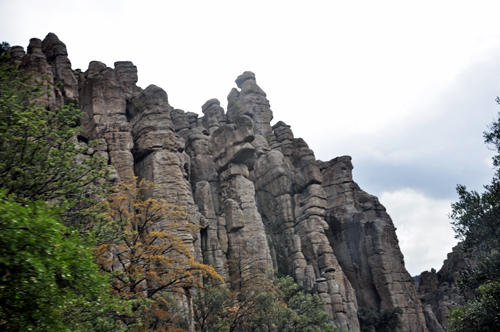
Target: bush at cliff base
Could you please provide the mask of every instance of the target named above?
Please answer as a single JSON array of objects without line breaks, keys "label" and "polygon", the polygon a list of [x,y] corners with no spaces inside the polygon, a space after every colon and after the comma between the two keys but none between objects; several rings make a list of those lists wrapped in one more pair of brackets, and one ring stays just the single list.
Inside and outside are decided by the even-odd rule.
[{"label": "bush at cliff base", "polygon": [[450,322],[449,331],[460,332],[470,331],[481,332],[498,331],[500,328],[500,281],[494,281],[478,287],[478,295],[475,300],[469,301],[466,305],[453,309],[450,315]]}]

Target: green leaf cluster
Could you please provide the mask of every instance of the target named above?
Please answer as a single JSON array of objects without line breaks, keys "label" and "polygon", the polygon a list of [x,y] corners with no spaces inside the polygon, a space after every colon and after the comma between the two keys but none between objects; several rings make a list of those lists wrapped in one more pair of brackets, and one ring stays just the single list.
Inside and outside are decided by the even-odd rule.
[{"label": "green leaf cluster", "polygon": [[292,277],[286,276],[278,280],[279,295],[281,300],[286,306],[282,313],[281,325],[282,331],[298,332],[299,331],[313,332],[328,331],[335,331],[334,327],[328,323],[328,315],[324,310],[325,302],[316,294],[311,294],[295,282]]},{"label": "green leaf cluster", "polygon": [[91,247],[100,234],[94,234],[95,225],[105,226],[106,221],[97,210],[90,209],[101,199],[101,195],[106,189],[104,183],[108,173],[106,162],[102,159],[84,156],[85,148],[76,143],[77,123],[81,113],[70,104],[55,111],[48,110],[40,101],[47,96],[46,92],[50,87],[45,80],[38,81],[31,75],[6,64],[6,57],[0,57],[0,331],[120,331],[120,317],[131,307],[129,303],[109,296],[109,283],[106,277],[99,274],[97,266],[93,262],[93,251]]},{"label": "green leaf cluster", "polygon": [[228,306],[230,297],[230,292],[227,284],[215,285],[207,284],[204,289],[196,290],[196,293],[193,299],[195,320],[197,324],[197,331],[207,332],[210,331],[228,331],[230,324],[225,318],[226,308]]},{"label": "green leaf cluster", "polygon": [[453,332],[467,332],[471,331],[480,332],[500,331],[500,281],[495,281],[484,284],[478,288],[478,295],[475,300],[470,301],[463,306],[453,309],[450,315],[448,331]]},{"label": "green leaf cluster", "polygon": [[456,238],[462,240],[462,245],[465,250],[474,252],[479,255],[488,255],[492,250],[500,248],[500,179],[495,177],[490,185],[484,185],[485,191],[480,194],[475,191],[468,192],[465,186],[461,185],[457,185],[457,192],[460,200],[452,205],[452,212],[450,216],[453,220],[452,224],[456,234]]},{"label": "green leaf cluster", "polygon": [[[494,331],[499,330],[500,306],[500,168],[500,112],[499,117],[490,127],[490,131],[484,133],[485,143],[490,144],[498,154],[493,157],[493,165],[498,169],[490,184],[484,186],[485,190],[482,194],[475,191],[468,191],[464,185],[457,185],[457,192],[459,196],[459,201],[453,204],[450,216],[456,237],[462,241],[462,247],[473,258],[478,262],[475,266],[464,268],[461,272],[461,278],[458,282],[459,288],[468,301],[464,306],[452,309],[449,319],[449,331],[455,332],[470,331]],[[500,100],[498,97],[496,102],[500,104]]]},{"label": "green leaf cluster", "polygon": [[0,62],[0,187],[5,189],[8,195],[15,194],[19,201],[45,201],[61,208],[65,215],[65,223],[77,224],[78,212],[93,204],[89,202],[103,191],[102,181],[107,175],[107,162],[101,158],[83,156],[87,147],[78,145],[76,141],[77,126],[81,113],[72,104],[64,106],[55,111],[48,110],[40,101],[41,96],[46,96],[47,82],[35,80],[33,76]]},{"label": "green leaf cluster", "polygon": [[399,307],[397,307],[392,310],[385,310],[380,316],[376,311],[371,308],[359,308],[358,313],[361,329],[361,331],[365,331],[384,332],[395,332],[402,327],[401,316],[403,314],[403,310]]},{"label": "green leaf cluster", "polygon": [[[251,292],[232,292],[226,284],[215,286],[208,286],[203,290],[199,291],[193,299],[197,331],[233,331],[244,332],[248,331],[261,332],[297,332],[301,331],[308,332],[336,332],[340,331],[328,322],[328,315],[324,310],[325,302],[316,294],[311,294],[294,282],[293,277],[288,276],[274,279],[274,286],[255,295]],[[244,302],[248,308],[246,315],[238,318],[238,322],[234,321],[235,317],[232,313],[235,307]],[[248,296],[256,295],[250,302]]]},{"label": "green leaf cluster", "polygon": [[10,44],[7,42],[3,41],[2,43],[1,41],[0,48],[0,56],[10,48]]},{"label": "green leaf cluster", "polygon": [[17,202],[3,190],[0,195],[0,329],[10,331],[53,331],[64,330],[61,314],[65,307],[77,299],[82,294],[93,300],[98,300],[105,287],[105,279],[97,273],[97,267],[92,261],[92,253],[83,243],[80,237],[63,226],[51,207],[41,201],[33,202],[23,205]]}]

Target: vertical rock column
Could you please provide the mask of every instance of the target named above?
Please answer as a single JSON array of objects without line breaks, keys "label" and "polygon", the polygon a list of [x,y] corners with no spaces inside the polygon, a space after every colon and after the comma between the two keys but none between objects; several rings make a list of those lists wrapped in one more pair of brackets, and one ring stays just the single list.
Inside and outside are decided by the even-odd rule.
[{"label": "vertical rock column", "polygon": [[220,105],[219,100],[214,98],[207,101],[202,107],[202,111],[204,115],[201,120],[203,127],[207,129],[209,132],[211,134],[222,125],[226,123],[226,117],[223,109]]},{"label": "vertical rock column", "polygon": [[196,127],[191,129],[188,135],[188,142],[186,148],[186,152],[191,156],[191,181],[194,191],[195,201],[206,220],[206,224],[202,225],[201,236],[203,256],[204,263],[212,265],[221,276],[227,277],[226,268],[227,240],[227,235],[224,228],[219,225],[221,217],[220,200],[220,192],[219,177],[216,171],[216,165],[213,157],[209,149],[209,141],[211,137],[208,130],[202,127]]},{"label": "vertical rock column", "polygon": [[61,88],[55,88],[57,103],[57,107],[60,107],[69,102],[77,102],[78,98],[78,82],[72,70],[66,46],[54,33],[49,33],[42,42],[42,51],[46,56],[47,60],[51,67],[55,83],[62,83]]},{"label": "vertical rock column", "polygon": [[190,157],[191,162],[190,173],[190,181],[194,196],[195,202],[204,218],[200,231],[200,239],[203,263],[213,266],[219,274],[225,278],[229,275],[226,271],[227,235],[224,227],[219,226],[221,219],[219,177],[217,173],[213,154],[209,147],[209,142],[211,135],[221,124],[225,124],[225,114],[217,99],[211,99],[202,106],[202,110],[206,115],[199,120],[197,114],[180,110],[175,110],[171,113],[176,132],[186,141],[186,152]]},{"label": "vertical rock column", "polygon": [[[135,175],[153,182],[158,186],[150,193],[153,197],[165,199],[169,204],[185,208],[189,215],[186,219],[179,221],[181,224],[190,223],[196,227],[204,223],[202,215],[198,212],[198,208],[195,204],[189,181],[190,173],[190,158],[184,151],[184,140],[174,132],[171,116],[172,108],[168,102],[168,97],[164,89],[151,85],[130,100],[127,109],[128,115],[131,119],[132,134],[134,142],[133,152],[135,160]],[[182,226],[171,230],[173,234],[181,238],[197,259],[201,262],[201,249],[198,231],[192,231]]]},{"label": "vertical rock column", "polygon": [[[270,125],[272,114],[266,95],[256,83],[254,74],[247,71],[237,78],[236,83],[241,90],[233,89],[228,96],[228,122],[237,124],[240,116],[249,117],[255,130],[255,138],[244,145],[241,139],[231,137],[232,132],[226,127],[221,127],[213,133],[214,140],[225,135],[227,140],[236,142],[231,146],[227,146],[218,159],[218,167],[226,167],[225,161],[219,165],[220,160],[227,159],[236,152],[242,154],[248,149],[248,158],[236,158],[248,168],[229,164],[221,173],[221,190],[223,198],[223,207],[229,239],[229,253],[231,254],[235,240],[231,234],[246,224],[238,199],[233,198],[234,192],[226,188],[238,187],[238,181],[246,176],[247,169],[251,171],[250,179],[256,183],[258,211],[262,214],[271,246],[270,250],[274,262],[281,272],[293,275],[296,281],[308,289],[315,289],[326,302],[331,321],[341,328],[359,331],[354,292],[336,259],[324,231],[328,226],[324,219],[326,203],[325,193],[320,185],[322,178],[313,153],[302,140],[295,140],[288,126],[280,122],[274,134]],[[270,151],[269,142],[275,150]],[[282,151],[286,154],[288,158],[284,157]]]},{"label": "vertical rock column", "polygon": [[304,279],[307,263],[301,249],[301,241],[299,236],[295,232],[295,221],[293,195],[293,167],[287,158],[285,158],[278,150],[273,150],[258,159],[252,172],[252,178],[255,183],[257,204],[265,225],[267,233],[270,239],[270,248],[274,265],[281,274],[292,275],[299,284],[304,285]]},{"label": "vertical rock column", "polygon": [[272,130],[270,123],[273,118],[273,115],[265,93],[256,83],[255,74],[248,71],[238,77],[235,82],[240,90],[233,88],[228,96],[228,110],[227,114],[228,122],[233,123],[235,122],[235,118],[241,115],[249,116],[253,120],[255,127],[255,134],[261,135],[265,137],[271,134]]},{"label": "vertical rock column", "polygon": [[210,140],[210,148],[214,153],[214,158],[220,179],[221,220],[219,222],[219,227],[225,227],[228,241],[227,257],[230,268],[230,275],[244,278],[258,269],[264,271],[272,266],[266,235],[263,223],[255,201],[255,193],[254,184],[248,179],[249,171],[246,162],[250,159],[254,158],[255,148],[251,143],[254,139],[253,122],[248,116],[239,116],[234,119],[234,124],[220,126],[213,134]]},{"label": "vertical rock column", "polygon": [[[90,140],[100,141],[100,145],[93,149],[88,149],[87,154],[95,154],[105,158],[117,171],[114,178],[129,179],[133,177],[133,158],[130,151],[133,145],[126,114],[126,100],[131,94],[141,90],[135,84],[137,80],[137,71],[131,62],[120,63],[131,69],[130,75],[121,75],[115,70],[97,61],[91,62],[86,72],[72,71],[70,62],[65,44],[53,33],[49,33],[43,41],[36,38],[30,40],[27,54],[23,56],[22,47],[12,47],[13,62],[18,64],[20,69],[33,72],[34,78],[40,80],[43,76],[51,86],[47,88],[50,95],[44,95],[38,101],[52,111],[68,103],[77,103],[83,114],[81,121],[82,129],[78,134],[78,138],[86,143]],[[55,83],[61,83],[60,87],[53,86]]]},{"label": "vertical rock column", "polygon": [[7,62],[11,65],[13,65],[17,67],[22,61],[26,53],[23,47],[21,46],[11,46],[9,50],[9,56],[12,58]]},{"label": "vertical rock column", "polygon": [[88,140],[97,140],[102,143],[96,149],[98,154],[108,158],[108,162],[115,167],[121,180],[128,180],[134,178],[134,159],[131,152],[133,142],[126,113],[127,99],[123,82],[119,80],[114,69],[107,67],[104,63],[93,61],[86,72],[79,74],[79,105],[83,112],[82,125],[83,129],[80,134]]},{"label": "vertical rock column", "polygon": [[325,232],[329,227],[325,220],[326,208],[326,195],[321,185],[323,180],[313,152],[301,138],[293,140],[292,151],[290,158],[294,167],[294,185],[295,225],[297,234],[301,237],[302,250],[308,262],[308,266],[312,267],[315,279],[310,280],[326,303],[330,305],[334,323],[340,328],[355,331],[359,329],[357,314],[357,306],[355,293],[334,254]]},{"label": "vertical rock column", "polygon": [[[309,290],[315,290],[326,303],[326,309],[330,316],[330,321],[338,327],[352,331],[359,331],[355,293],[335,257],[329,242],[325,234],[326,223],[324,219],[326,202],[325,194],[321,186],[313,182],[321,180],[318,168],[314,172],[315,163],[310,164],[307,160],[312,151],[308,150],[295,153],[296,167],[277,150],[273,150],[257,159],[252,175],[257,189],[257,202],[270,239],[272,257],[275,265],[281,273],[292,275],[297,282]],[[301,179],[299,187],[294,176],[296,172],[306,174],[304,167],[312,167],[309,171],[310,177]]]},{"label": "vertical rock column", "polygon": [[403,310],[402,320],[404,329],[408,331],[427,331],[424,317],[418,294],[413,280],[404,267],[403,255],[400,250],[394,226],[384,207],[380,204],[377,198],[362,191],[352,179],[352,166],[350,157],[346,156],[336,158],[326,163],[320,162],[320,166],[323,177],[322,186],[326,192],[327,204],[327,215],[326,219],[329,225],[328,236],[334,252],[350,282],[356,290],[359,307],[369,307],[381,312],[399,307]]},{"label": "vertical rock column", "polygon": [[57,107],[57,104],[55,96],[56,94],[53,88],[54,80],[52,68],[49,64],[45,55],[42,51],[42,41],[37,38],[32,38],[27,49],[27,53],[23,58],[18,68],[24,70],[28,73],[33,73],[33,80],[43,81],[44,77],[46,80],[44,84],[47,93],[38,98],[38,105],[44,104],[50,111],[55,111]]}]

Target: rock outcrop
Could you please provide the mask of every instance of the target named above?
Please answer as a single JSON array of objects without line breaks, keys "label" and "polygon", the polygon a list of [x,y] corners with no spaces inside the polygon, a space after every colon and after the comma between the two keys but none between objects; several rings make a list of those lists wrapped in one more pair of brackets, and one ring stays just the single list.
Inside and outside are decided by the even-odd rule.
[{"label": "rock outcrop", "polygon": [[51,110],[70,102],[77,102],[82,111],[80,142],[96,140],[101,143],[90,152],[103,157],[115,168],[114,180],[125,180],[136,176],[153,181],[160,186],[151,194],[186,208],[189,215],[183,222],[196,226],[187,231],[184,226],[175,231],[191,249],[197,260],[213,266],[223,276],[250,273],[251,269],[233,269],[228,262],[236,262],[256,268],[275,268],[281,273],[293,276],[297,283],[324,299],[331,322],[343,330],[360,331],[357,310],[366,306],[380,312],[401,306],[405,331],[426,331],[425,314],[412,279],[406,270],[393,223],[378,199],[364,192],[353,182],[351,158],[346,156],[333,159],[328,162],[317,161],[313,152],[302,138],[295,138],[290,127],[281,121],[271,126],[273,115],[265,92],[257,85],[253,72],[245,72],[236,79],[237,88],[232,89],[228,97],[227,114],[217,99],[210,99],[201,108],[203,116],[171,107],[165,90],[152,85],[143,90],[137,86],[137,68],[130,62],[116,62],[112,68],[93,60],[85,72],[72,70],[65,45],[52,32],[43,41],[32,39],[26,55],[21,47],[11,47],[12,62],[23,68],[48,77],[50,83],[61,82],[60,87],[54,88],[53,96],[44,102]]},{"label": "rock outcrop", "polygon": [[417,331],[425,329],[425,324],[422,320],[423,313],[418,294],[413,284],[413,279],[405,269],[403,256],[400,250],[394,226],[386,210],[380,203],[377,198],[362,191],[352,178],[352,165],[350,156],[342,156],[325,163],[319,163],[323,179],[322,185],[326,193],[326,203],[327,209],[326,220],[329,227],[327,233],[334,253],[343,268],[345,274],[357,292],[358,303],[359,307],[373,308],[384,311],[399,307],[403,309],[403,328],[408,331]]},{"label": "rock outcrop", "polygon": [[424,311],[427,323],[431,332],[439,332],[447,329],[447,318],[452,307],[465,304],[466,299],[459,293],[456,283],[460,278],[460,271],[465,267],[473,267],[475,263],[467,254],[462,251],[460,244],[453,248],[452,252],[447,254],[447,258],[444,262],[442,267],[437,273],[434,269],[422,272],[420,276],[418,289],[422,302],[425,306]]}]

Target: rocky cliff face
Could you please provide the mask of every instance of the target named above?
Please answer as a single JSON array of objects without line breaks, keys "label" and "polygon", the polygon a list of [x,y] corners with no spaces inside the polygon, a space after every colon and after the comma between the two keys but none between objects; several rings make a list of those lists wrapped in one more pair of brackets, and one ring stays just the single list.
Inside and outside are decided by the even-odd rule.
[{"label": "rocky cliff face", "polygon": [[231,90],[228,97],[228,108],[226,113],[217,99],[211,99],[201,106],[203,115],[172,108],[169,103],[167,93],[159,87],[150,86],[143,90],[136,86],[138,69],[130,62],[115,62],[114,69],[94,60],[85,72],[72,70],[65,46],[52,32],[43,41],[31,39],[26,55],[21,47],[11,48],[12,61],[18,63],[20,67],[48,77],[51,82],[61,82],[62,86],[55,89],[46,103],[52,109],[74,100],[83,111],[81,141],[99,140],[102,144],[88,153],[105,157],[116,170],[114,181],[129,179],[135,176],[153,181],[162,186],[152,194],[165,199],[172,204],[185,206],[190,216],[184,222],[200,226],[197,231],[176,230],[200,261],[212,265],[223,276],[249,272],[228,270],[227,261],[237,261],[257,267],[274,267],[284,274],[292,275],[299,284],[319,294],[325,301],[330,320],[342,330],[360,331],[357,312],[362,306],[381,311],[402,307],[404,331],[427,331],[423,310],[413,280],[405,269],[393,223],[378,199],[362,191],[352,179],[351,157],[339,157],[327,162],[318,161],[303,139],[295,138],[289,126],[281,121],[271,126],[273,115],[266,94],[257,84],[254,73],[245,72],[236,79],[237,88]]},{"label": "rocky cliff face", "polygon": [[473,267],[475,263],[468,255],[461,250],[460,245],[456,245],[451,253],[448,253],[447,258],[444,262],[442,268],[437,272],[433,269],[429,271],[422,272],[420,276],[418,291],[424,305],[424,313],[430,332],[437,332],[446,331],[448,326],[447,319],[449,313],[452,307],[465,304],[465,298],[460,294],[456,284],[460,277],[460,270],[465,267]]},{"label": "rocky cliff face", "polygon": [[346,156],[336,158],[326,163],[320,162],[321,172],[324,180],[322,184],[326,192],[327,208],[326,220],[329,227],[327,234],[335,255],[338,259],[344,272],[356,291],[359,307],[377,308],[382,311],[399,307],[403,309],[403,328],[408,331],[414,331],[420,322],[423,314],[418,294],[411,278],[404,266],[404,259],[399,247],[394,225],[386,211],[375,196],[370,195],[360,189],[358,185],[353,181],[351,172],[353,168],[350,157]]}]

